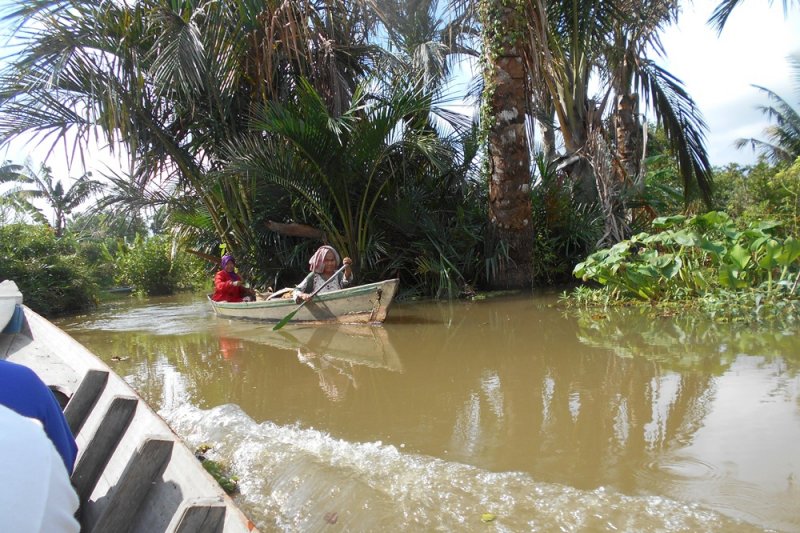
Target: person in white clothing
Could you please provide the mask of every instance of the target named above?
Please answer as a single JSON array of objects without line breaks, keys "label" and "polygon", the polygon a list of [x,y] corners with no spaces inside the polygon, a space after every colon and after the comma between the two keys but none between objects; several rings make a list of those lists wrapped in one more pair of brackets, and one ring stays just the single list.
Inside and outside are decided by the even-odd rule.
[{"label": "person in white clothing", "polygon": [[78,496],[72,486],[63,460],[37,420],[22,416],[0,404],[0,532],[31,533],[78,533],[81,527],[74,516],[79,506]]},{"label": "person in white clothing", "polygon": [[[311,300],[315,288],[322,287],[319,294],[350,287],[353,282],[353,273],[351,267],[352,261],[348,256],[341,260],[344,267],[342,272],[337,272],[340,261],[339,253],[332,246],[322,245],[314,254],[309,261],[309,273],[306,277],[293,291],[293,297],[296,303]],[[335,279],[330,279],[334,274],[338,274]]]}]

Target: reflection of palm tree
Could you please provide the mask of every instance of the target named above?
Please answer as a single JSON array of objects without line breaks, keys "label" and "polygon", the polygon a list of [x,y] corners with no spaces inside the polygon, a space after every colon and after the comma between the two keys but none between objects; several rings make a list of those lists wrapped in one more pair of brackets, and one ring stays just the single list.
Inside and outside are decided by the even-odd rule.
[{"label": "reflection of palm tree", "polygon": [[[649,464],[669,450],[686,445],[705,420],[714,390],[714,373],[708,371],[704,344],[697,347],[700,371],[671,370],[663,363],[670,349],[674,357],[682,358],[687,331],[679,330],[654,339],[661,352],[659,358],[619,357],[605,349],[621,343],[636,345],[635,332],[644,330],[637,321],[617,320],[595,335],[607,340],[601,349],[583,349],[580,354],[564,351],[564,338],[574,334],[589,336],[573,322],[541,317],[544,322],[538,324],[535,343],[548,349],[531,348],[531,335],[509,320],[502,310],[483,319],[492,332],[491,361],[482,362],[478,347],[487,344],[476,337],[474,315],[458,314],[448,318],[447,335],[440,339],[416,339],[417,344],[437,346],[431,350],[438,354],[459,354],[459,358],[442,356],[435,360],[447,365],[446,369],[425,369],[434,376],[451,375],[456,383],[470,383],[460,394],[452,421],[450,451],[468,460],[476,453],[493,457],[502,464],[507,446],[523,446],[536,459],[529,465],[533,475],[543,480],[563,482],[590,489],[613,481],[621,491],[642,489],[641,464]],[[523,359],[507,355],[497,360],[497,354],[527,354]],[[641,352],[649,348],[640,336]],[[630,329],[613,328],[629,323]],[[712,352],[710,337],[706,342]],[[454,400],[445,396],[449,405]]]}]

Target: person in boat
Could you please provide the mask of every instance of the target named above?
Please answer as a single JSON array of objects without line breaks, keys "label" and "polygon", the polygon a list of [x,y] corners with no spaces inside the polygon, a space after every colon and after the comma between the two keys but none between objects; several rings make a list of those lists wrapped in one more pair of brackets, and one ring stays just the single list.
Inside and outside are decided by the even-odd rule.
[{"label": "person in boat", "polygon": [[[314,290],[328,281],[339,268],[340,260],[339,254],[332,246],[324,245],[317,249],[309,261],[309,273],[303,281],[297,285],[293,293],[294,300],[298,303],[310,300]],[[346,256],[341,262],[345,267],[343,271],[337,274],[336,279],[331,280],[319,292],[324,293],[345,288],[351,285],[353,281],[353,273],[351,268],[352,260]]]},{"label": "person in boat", "polygon": [[225,254],[221,260],[221,268],[217,273],[214,280],[215,290],[211,298],[215,301],[233,302],[252,301],[255,295],[253,290],[245,287],[242,279],[235,271],[235,259],[231,254]]},{"label": "person in boat", "polygon": [[79,497],[70,482],[69,475],[58,452],[38,421],[20,414],[0,404],[0,470],[2,477],[0,484],[0,532],[45,532],[78,533],[81,527],[74,515],[79,507]]},{"label": "person in boat", "polygon": [[23,365],[0,359],[0,404],[25,417],[37,420],[42,426],[46,434],[61,457],[68,473],[72,474],[77,454],[77,445],[61,408],[53,393],[34,371]]}]

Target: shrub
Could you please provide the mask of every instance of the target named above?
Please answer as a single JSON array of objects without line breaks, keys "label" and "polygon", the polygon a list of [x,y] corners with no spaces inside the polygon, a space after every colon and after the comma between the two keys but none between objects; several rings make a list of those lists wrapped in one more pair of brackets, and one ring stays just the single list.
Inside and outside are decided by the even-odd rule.
[{"label": "shrub", "polygon": [[194,288],[204,283],[206,277],[203,263],[198,259],[174,249],[172,240],[168,236],[160,235],[147,238],[138,235],[131,245],[121,247],[115,260],[117,268],[117,281],[122,284],[133,286],[137,292],[149,295],[168,295],[178,290]]},{"label": "shrub", "polygon": [[0,279],[10,279],[16,282],[23,295],[25,304],[35,311],[45,316],[50,316],[87,309],[95,306],[97,289],[91,279],[91,274],[82,258],[76,254],[75,242],[68,238],[57,239],[51,227],[23,224],[13,224],[0,228]]}]

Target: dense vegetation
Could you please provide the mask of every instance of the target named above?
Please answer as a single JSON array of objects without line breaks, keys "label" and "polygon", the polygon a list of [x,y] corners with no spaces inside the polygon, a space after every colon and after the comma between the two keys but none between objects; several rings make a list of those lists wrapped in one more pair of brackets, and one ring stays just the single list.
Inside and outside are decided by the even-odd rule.
[{"label": "dense vegetation", "polygon": [[[353,259],[358,278],[366,282],[397,275],[406,297],[455,297],[497,287],[520,288],[571,281],[575,264],[581,277],[606,283],[613,298],[677,299],[709,296],[671,285],[669,261],[693,261],[698,268],[717,258],[722,272],[741,246],[754,247],[750,266],[766,261],[762,247],[789,246],[797,232],[797,115],[788,103],[766,90],[777,125],[767,132],[767,141],[742,140],[764,152],[764,159],[752,167],[711,168],[705,150],[703,117],[680,82],[657,64],[660,32],[679,18],[678,1],[634,2],[583,0],[568,3],[485,0],[440,4],[435,0],[373,3],[354,0],[285,3],[202,0],[194,2],[57,0],[11,3],[4,8],[14,54],[0,73],[0,145],[23,136],[67,146],[72,158],[85,158],[93,138],[128,156],[128,172],[63,180],[49,169],[6,163],[0,170],[2,219],[49,225],[54,239],[88,282],[73,308],[95,300],[96,288],[124,284],[153,295],[194,287],[209,276],[222,249],[235,253],[239,268],[257,286],[283,287],[300,279],[311,251],[326,242]],[[480,110],[477,120],[445,108],[452,69],[465,58],[479,59],[482,71],[466,98]],[[719,248],[720,257],[692,256],[664,236],[692,229]],[[797,264],[777,265],[744,275],[754,285],[777,277],[782,291]],[[713,235],[766,230],[760,243],[719,240]],[[721,227],[690,216],[711,209],[730,214]],[[630,272],[655,268],[659,279],[633,286]],[[713,18],[721,28],[736,2],[724,2]],[[726,286],[716,271],[700,273],[711,287]],[[653,109],[658,124],[643,123],[643,104]],[[74,214],[94,196],[96,210]],[[70,271],[58,283],[69,285]]]},{"label": "dense vegetation", "polygon": [[603,285],[598,289],[583,287],[577,290],[567,302],[592,305],[623,304],[637,301],[698,307],[721,319],[748,320],[779,318],[789,321],[800,321],[800,232],[800,157],[790,166],[771,167],[763,161],[751,168],[730,167],[718,173],[720,183],[724,183],[726,193],[720,196],[727,212],[713,211],[689,217],[682,215],[656,218],[652,223],[650,231],[638,234],[611,247],[594,253],[575,267],[575,276]]}]

